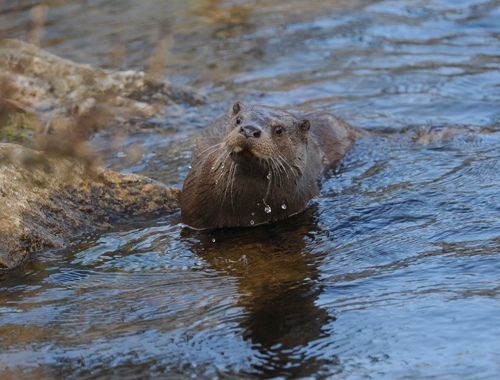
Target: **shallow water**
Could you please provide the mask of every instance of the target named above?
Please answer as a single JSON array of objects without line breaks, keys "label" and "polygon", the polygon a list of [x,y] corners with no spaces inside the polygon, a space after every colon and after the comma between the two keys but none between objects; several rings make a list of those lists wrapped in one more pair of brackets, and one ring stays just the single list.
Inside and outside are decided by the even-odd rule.
[{"label": "shallow water", "polygon": [[[294,378],[495,379],[500,369],[499,330],[496,323],[500,305],[500,132],[495,132],[419,145],[402,135],[366,137],[356,143],[336,170],[322,177],[322,194],[305,212],[285,223],[265,228],[196,233],[182,227],[179,214],[153,220],[135,220],[111,230],[98,231],[75,238],[70,249],[49,252],[20,270],[0,276],[0,364],[2,379]],[[170,45],[164,73],[173,80],[198,87],[207,95],[208,105],[179,111],[179,120],[166,120],[163,135],[140,134],[128,137],[123,148],[105,149],[106,136],[96,136],[93,147],[103,152],[107,166],[126,172],[139,172],[179,187],[187,174],[192,141],[199,130],[237,98],[250,103],[303,105],[333,112],[358,126],[378,131],[401,131],[409,126],[430,124],[475,125],[498,128],[500,121],[500,2],[472,0],[287,2],[148,1],[138,2],[93,1],[51,1],[41,45],[55,53],[80,62],[120,68],[147,69],[157,42],[166,37]],[[14,7],[5,1],[0,30],[4,36],[22,38],[26,33],[29,9],[36,1],[19,1]],[[130,145],[140,147],[145,153],[135,163],[122,158]],[[125,52],[121,62],[111,50]]]}]

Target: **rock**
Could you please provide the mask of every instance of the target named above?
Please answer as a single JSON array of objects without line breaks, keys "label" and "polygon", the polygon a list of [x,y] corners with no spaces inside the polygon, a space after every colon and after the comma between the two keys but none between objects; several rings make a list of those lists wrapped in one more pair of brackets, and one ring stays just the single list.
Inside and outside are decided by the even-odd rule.
[{"label": "rock", "polygon": [[180,209],[179,197],[180,191],[175,188],[170,188],[156,181],[137,175],[125,175],[100,168],[92,168],[72,159],[51,156],[14,144],[0,144],[0,268],[14,268],[46,248],[64,247],[68,238],[89,228],[104,227],[126,218],[154,212],[169,213]]},{"label": "rock", "polygon": [[496,132],[496,129],[491,127],[468,125],[457,126],[443,125],[426,125],[422,126],[410,126],[402,130],[404,134],[418,144],[427,144],[439,141],[460,137],[468,140],[472,140],[483,134],[492,133]]},{"label": "rock", "polygon": [[18,40],[5,39],[0,41],[0,80],[8,80],[10,91],[4,98],[11,106],[21,111],[35,113],[45,132],[49,132],[58,119],[79,118],[93,115],[105,108],[107,116],[111,116],[97,125],[96,129],[117,125],[126,126],[130,124],[137,128],[137,119],[143,118],[150,125],[158,115],[158,124],[168,116],[170,106],[182,105],[195,106],[204,103],[204,98],[185,86],[172,84],[166,81],[140,71],[113,71],[76,63],[56,56],[32,44]]}]

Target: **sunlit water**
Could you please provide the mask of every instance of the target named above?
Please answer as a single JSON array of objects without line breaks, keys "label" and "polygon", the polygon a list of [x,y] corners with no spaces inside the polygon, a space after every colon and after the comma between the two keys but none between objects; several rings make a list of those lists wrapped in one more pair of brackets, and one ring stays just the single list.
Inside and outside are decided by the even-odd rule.
[{"label": "sunlit water", "polygon": [[[500,330],[497,323],[500,306],[500,133],[469,135],[423,145],[415,144],[400,131],[411,125],[440,124],[498,127],[500,120],[500,4],[495,1],[428,1],[288,2],[267,3],[198,1],[186,2],[117,2],[93,0],[85,13],[86,2],[53,1],[41,45],[55,53],[82,62],[122,68],[146,68],[159,37],[158,24],[168,21],[166,33],[173,42],[166,72],[173,80],[198,87],[207,95],[208,105],[180,112],[178,120],[165,120],[164,135],[131,135],[125,145],[142,147],[144,154],[137,163],[122,159],[126,147],[108,151],[98,135],[93,143],[104,152],[107,166],[126,172],[139,172],[180,187],[188,169],[191,145],[198,131],[237,98],[250,103],[301,105],[330,111],[361,127],[393,134],[366,137],[356,143],[337,169],[322,177],[322,195],[303,213],[285,223],[265,228],[196,233],[182,227],[179,214],[153,220],[134,220],[110,230],[97,231],[75,238],[70,249],[50,251],[24,268],[0,277],[0,374],[2,379],[115,379],[184,378],[496,379],[500,370]],[[2,34],[23,38],[32,2],[4,3]],[[125,61],[113,64],[109,50],[120,42]]]}]

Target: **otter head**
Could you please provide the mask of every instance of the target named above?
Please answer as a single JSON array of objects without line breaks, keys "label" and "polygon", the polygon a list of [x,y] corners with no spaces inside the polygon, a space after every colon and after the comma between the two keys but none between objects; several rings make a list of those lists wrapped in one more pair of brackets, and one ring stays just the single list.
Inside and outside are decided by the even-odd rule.
[{"label": "otter head", "polygon": [[307,120],[299,120],[291,114],[283,110],[276,108],[261,106],[246,106],[237,100],[233,105],[229,118],[224,139],[226,150],[231,153],[232,159],[242,165],[255,166],[280,178],[280,173],[292,170],[295,179],[301,176],[306,164],[308,135],[311,123]]},{"label": "otter head", "polygon": [[310,124],[309,120],[300,120],[292,114],[282,109],[257,105],[248,107],[236,101],[229,114],[218,119],[207,127],[197,141],[192,161],[192,168],[185,181],[181,198],[183,223],[195,228],[222,227],[238,227],[258,225],[286,218],[304,209],[310,200],[319,194],[317,186],[317,178],[321,168],[320,156],[314,141],[308,142]]}]

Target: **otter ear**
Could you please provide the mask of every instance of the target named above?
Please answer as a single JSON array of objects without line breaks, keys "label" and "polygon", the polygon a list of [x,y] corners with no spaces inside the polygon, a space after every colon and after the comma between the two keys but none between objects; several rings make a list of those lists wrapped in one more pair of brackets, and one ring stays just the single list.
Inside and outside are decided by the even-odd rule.
[{"label": "otter ear", "polygon": [[307,135],[309,131],[311,126],[310,121],[306,119],[307,120],[301,120],[299,123],[299,131],[303,133],[305,135]]},{"label": "otter ear", "polygon": [[243,108],[243,104],[239,101],[237,101],[233,104],[231,116],[234,116],[240,112],[241,108]]}]

